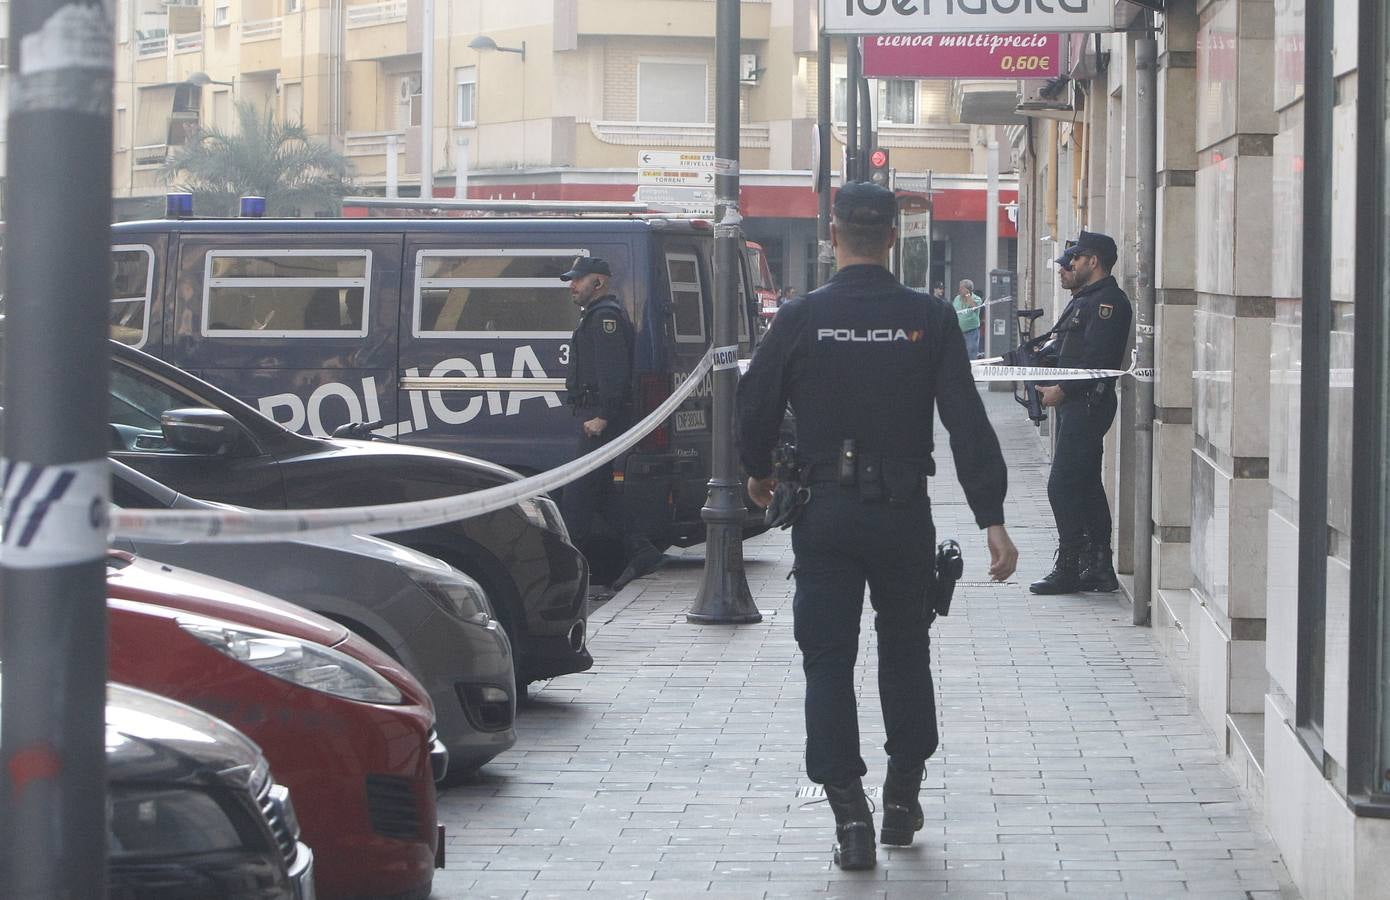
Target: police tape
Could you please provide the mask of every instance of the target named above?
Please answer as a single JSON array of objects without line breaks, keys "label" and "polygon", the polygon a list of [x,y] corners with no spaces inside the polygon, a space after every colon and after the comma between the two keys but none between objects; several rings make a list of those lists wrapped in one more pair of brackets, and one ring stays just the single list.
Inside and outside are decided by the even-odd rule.
[{"label": "police tape", "polygon": [[619,437],[592,452],[556,468],[520,480],[469,493],[427,500],[373,506],[302,510],[147,510],[133,509],[111,510],[111,536],[169,541],[250,542],[336,534],[381,534],[417,529],[492,513],[518,504],[569,483],[624,454],[666,420],[700,386],[713,364],[713,350],[700,360],[683,382],[663,403]]},{"label": "police tape", "polygon": [[1134,367],[1128,370],[1072,368],[1059,368],[1036,366],[1013,366],[996,364],[994,360],[981,360],[972,365],[972,377],[975,382],[1007,382],[1030,381],[1049,382],[1091,380],[1128,376],[1142,382],[1151,382],[1155,380],[1155,370],[1149,367]]}]

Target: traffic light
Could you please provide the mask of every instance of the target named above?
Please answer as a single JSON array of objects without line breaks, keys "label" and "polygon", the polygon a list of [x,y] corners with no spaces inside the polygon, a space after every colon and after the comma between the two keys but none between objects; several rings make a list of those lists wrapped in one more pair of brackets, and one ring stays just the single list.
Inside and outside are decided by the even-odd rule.
[{"label": "traffic light", "polygon": [[886,188],[890,186],[890,162],[889,151],[884,148],[874,148],[869,155],[869,180],[873,183]]}]

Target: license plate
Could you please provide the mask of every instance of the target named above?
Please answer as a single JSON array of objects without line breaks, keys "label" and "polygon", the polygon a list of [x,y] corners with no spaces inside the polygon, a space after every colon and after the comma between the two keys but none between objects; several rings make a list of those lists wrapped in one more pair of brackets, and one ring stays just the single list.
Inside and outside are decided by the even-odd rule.
[{"label": "license plate", "polygon": [[678,411],[675,415],[675,427],[678,432],[701,430],[707,429],[705,410]]}]

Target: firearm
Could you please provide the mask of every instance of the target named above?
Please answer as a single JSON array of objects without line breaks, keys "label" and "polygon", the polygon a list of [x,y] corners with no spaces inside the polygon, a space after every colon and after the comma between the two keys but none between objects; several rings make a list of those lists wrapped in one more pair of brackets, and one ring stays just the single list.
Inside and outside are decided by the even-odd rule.
[{"label": "firearm", "polygon": [[810,497],[809,488],[801,484],[802,472],[797,460],[795,445],[785,441],[773,450],[774,476],[777,482],[771,502],[765,512],[765,523],[770,527],[789,528],[796,520]]},{"label": "firearm", "polygon": [[949,616],[955,583],[963,576],[963,559],[958,542],[947,539],[938,545],[935,563],[934,591],[932,598],[932,609],[939,616]]},{"label": "firearm", "polygon": [[[1022,309],[1015,312],[1023,342],[1020,346],[1002,355],[1002,364],[1008,366],[1047,367],[1056,366],[1056,350],[1053,340],[1054,335],[1051,331],[1035,339],[1032,334],[1036,321],[1044,312],[1040,309]],[[1022,392],[1015,390],[1014,399],[1026,408],[1030,420],[1038,427],[1048,418],[1042,403],[1038,382],[1021,382]]]}]

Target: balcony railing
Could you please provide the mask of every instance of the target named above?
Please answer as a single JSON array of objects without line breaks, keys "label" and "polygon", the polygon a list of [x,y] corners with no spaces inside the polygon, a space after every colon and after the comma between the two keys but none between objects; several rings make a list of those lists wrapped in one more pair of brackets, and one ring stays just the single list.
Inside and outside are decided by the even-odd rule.
[{"label": "balcony railing", "polygon": [[358,28],[405,21],[407,14],[406,0],[382,0],[382,2],[371,3],[346,7],[347,28]]},{"label": "balcony railing", "polygon": [[166,161],[168,153],[168,144],[143,145],[134,147],[134,163],[138,166],[148,166],[161,165]]},{"label": "balcony railing", "polygon": [[244,21],[241,26],[241,36],[243,42],[266,40],[279,37],[282,33],[283,23],[280,17],[267,19]]},{"label": "balcony railing", "polygon": [[[874,130],[879,144],[889,148],[962,150],[971,148],[971,127],[967,124],[894,124],[882,123]],[[834,138],[841,143],[845,143],[847,138],[844,124],[836,123],[833,127]]]},{"label": "balcony railing", "polygon": [[162,35],[157,37],[140,38],[137,42],[136,47],[137,58],[149,58],[166,55],[168,51],[168,36]]},{"label": "balcony railing", "polygon": [[396,137],[396,146],[398,155],[404,152],[406,143],[403,130],[375,132],[348,132],[345,137],[345,155],[349,157],[358,157],[382,155],[386,154],[389,144],[388,138]]},{"label": "balcony railing", "polygon": [[[713,123],[661,123],[618,121],[591,121],[589,125],[594,136],[600,141],[610,144],[658,147],[714,147],[715,127]],[[770,130],[767,124],[744,124],[740,130],[740,146],[747,148],[766,148],[770,146]]]},{"label": "balcony railing", "polygon": [[174,53],[179,53],[194,52],[202,49],[204,45],[204,36],[202,32],[193,32],[191,33],[174,35]]}]

